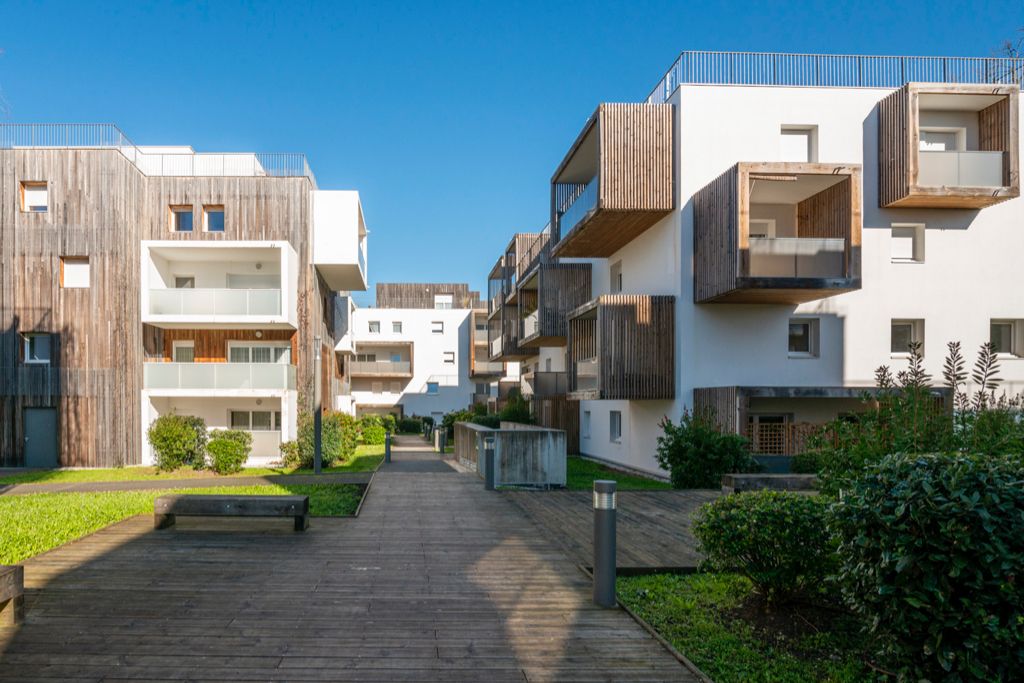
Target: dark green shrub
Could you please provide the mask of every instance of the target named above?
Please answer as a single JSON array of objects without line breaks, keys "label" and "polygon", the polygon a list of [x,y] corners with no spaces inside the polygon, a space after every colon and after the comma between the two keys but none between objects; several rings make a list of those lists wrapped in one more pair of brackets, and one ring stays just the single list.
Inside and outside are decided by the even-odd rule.
[{"label": "dark green shrub", "polygon": [[456,410],[444,415],[442,421],[442,426],[445,430],[450,440],[454,438],[454,424],[457,422],[470,422],[473,417],[473,413],[468,410]]},{"label": "dark green shrub", "polygon": [[423,425],[429,428],[434,428],[434,418],[431,416],[425,416],[420,419]]},{"label": "dark green shrub", "polygon": [[[354,455],[359,434],[356,420],[351,415],[335,412],[329,412],[322,415],[322,465],[327,467],[340,462],[345,462]],[[297,446],[297,465],[304,468],[312,467],[314,456],[314,423],[313,414],[303,411],[298,415]]]},{"label": "dark green shrub", "polygon": [[669,471],[673,488],[720,488],[723,474],[742,472],[757,472],[760,468],[749,452],[746,439],[736,434],[723,432],[712,417],[708,415],[685,411],[677,425],[665,417],[660,424],[664,434],[657,438],[657,460],[661,467]]},{"label": "dark green shrub", "polygon": [[480,403],[475,403],[472,408],[474,415],[479,416],[483,416],[487,415],[487,408],[486,404]]},{"label": "dark green shrub", "polygon": [[532,415],[529,404],[518,390],[514,389],[510,391],[505,407],[498,414],[500,420],[519,423],[529,424],[533,424],[535,420]]},{"label": "dark green shrub", "polygon": [[770,602],[782,602],[802,593],[821,587],[834,566],[834,554],[827,527],[828,500],[820,497],[777,491],[758,491],[724,496],[702,507],[693,529],[708,565],[718,571],[735,572],[749,578],[761,595]]},{"label": "dark green shrub", "polygon": [[901,676],[910,680],[953,681],[976,680],[1018,680],[1024,668],[1024,469],[1018,457],[946,455],[891,455],[866,470],[832,507],[830,526],[838,541],[839,582],[847,602],[879,636],[892,659],[902,665]]},{"label": "dark green shrub", "polygon": [[399,433],[408,434],[418,434],[422,432],[423,426],[423,420],[413,417],[402,417],[398,422],[397,428]]},{"label": "dark green shrub", "polygon": [[384,427],[380,425],[370,425],[362,429],[362,440],[364,444],[371,445],[380,445],[385,443],[387,433]]},{"label": "dark green shrub", "polygon": [[394,434],[397,429],[397,419],[395,415],[390,413],[382,416],[382,425],[386,432]]},{"label": "dark green shrub", "polygon": [[251,452],[252,442],[252,436],[250,432],[239,430],[216,430],[211,433],[207,446],[211,469],[219,474],[229,474],[241,471]]},{"label": "dark green shrub", "polygon": [[207,436],[205,422],[199,417],[169,414],[160,416],[152,423],[147,431],[147,438],[154,450],[157,468],[164,471],[171,471],[187,466],[202,469],[205,465],[205,451]]},{"label": "dark green shrub", "polygon": [[293,440],[280,443],[280,450],[282,458],[282,463],[287,467],[295,468],[301,466],[301,459],[297,442]]},{"label": "dark green shrub", "polygon": [[472,418],[471,422],[478,425],[496,429],[500,427],[501,419],[496,415],[477,415]]}]

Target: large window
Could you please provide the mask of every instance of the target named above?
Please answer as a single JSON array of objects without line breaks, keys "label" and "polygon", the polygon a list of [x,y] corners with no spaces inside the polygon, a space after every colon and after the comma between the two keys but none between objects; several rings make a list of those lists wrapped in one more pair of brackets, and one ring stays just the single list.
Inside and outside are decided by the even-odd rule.
[{"label": "large window", "polygon": [[622,433],[622,420],[621,411],[610,411],[609,416],[609,437],[611,442],[620,442]]},{"label": "large window", "polygon": [[42,181],[26,181],[21,183],[21,208],[23,212],[42,213],[48,211],[48,187],[46,182]]},{"label": "large window", "polygon": [[230,424],[232,429],[251,431],[279,431],[281,428],[281,411],[264,411],[232,410],[230,413]]},{"label": "large window", "polygon": [[189,205],[181,205],[179,206],[173,206],[169,207],[170,223],[170,227],[173,232],[193,232],[193,207]]},{"label": "large window", "polygon": [[61,257],[61,284],[62,288],[88,288],[90,285],[90,266],[88,257]]},{"label": "large window", "polygon": [[51,335],[44,333],[29,333],[23,335],[24,343],[24,362],[27,364],[49,364],[51,361]]},{"label": "large window", "polygon": [[796,358],[812,358],[817,356],[819,351],[819,328],[818,319],[810,318],[797,318],[789,320],[788,343],[788,356]]},{"label": "large window", "polygon": [[919,319],[892,319],[891,324],[891,354],[895,356],[904,356],[909,354],[913,343],[919,343],[923,346],[921,350],[923,355],[924,333],[924,321]]}]

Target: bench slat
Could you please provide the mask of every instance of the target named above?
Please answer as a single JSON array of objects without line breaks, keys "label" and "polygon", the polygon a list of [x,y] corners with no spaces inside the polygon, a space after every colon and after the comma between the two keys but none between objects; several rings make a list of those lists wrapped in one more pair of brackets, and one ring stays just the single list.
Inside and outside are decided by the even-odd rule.
[{"label": "bench slat", "polygon": [[155,502],[154,513],[165,514],[207,516],[275,516],[288,517],[308,514],[309,510],[308,496],[234,496],[212,495],[174,495],[158,497]]},{"label": "bench slat", "polygon": [[24,570],[22,566],[10,566],[0,565],[0,603],[23,594],[24,574]]}]

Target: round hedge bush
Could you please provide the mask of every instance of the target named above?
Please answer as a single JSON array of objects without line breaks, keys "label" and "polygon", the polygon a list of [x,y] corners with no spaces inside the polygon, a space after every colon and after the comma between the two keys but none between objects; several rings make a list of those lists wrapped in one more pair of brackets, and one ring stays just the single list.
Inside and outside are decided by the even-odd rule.
[{"label": "round hedge bush", "polygon": [[1019,459],[993,456],[943,455],[892,455],[869,467],[832,507],[830,526],[838,539],[839,579],[846,602],[879,634],[891,660],[902,664],[901,676],[916,681],[1017,680],[1024,669],[1024,470]]},{"label": "round hedge bush", "polygon": [[211,469],[219,474],[229,474],[241,471],[251,452],[252,436],[250,432],[239,430],[216,430],[211,432],[207,448]]},{"label": "round hedge bush", "polygon": [[155,419],[147,430],[147,438],[153,449],[157,468],[163,471],[171,471],[187,466],[201,470],[205,465],[207,434],[205,422],[200,418],[186,415],[166,414]]}]

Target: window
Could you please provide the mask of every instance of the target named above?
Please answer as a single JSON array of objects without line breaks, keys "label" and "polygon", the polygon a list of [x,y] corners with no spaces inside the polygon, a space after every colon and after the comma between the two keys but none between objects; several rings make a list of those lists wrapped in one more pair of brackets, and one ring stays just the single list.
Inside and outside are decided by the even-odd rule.
[{"label": "window", "polygon": [[621,261],[618,261],[610,266],[610,290],[612,294],[621,293],[623,284],[622,267]]},{"label": "window", "polygon": [[170,206],[170,227],[173,232],[193,232],[193,211],[192,206]]},{"label": "window", "polygon": [[993,346],[996,353],[1005,356],[1013,356],[1020,357],[1024,355],[1024,321],[1018,320],[990,320],[990,342]]},{"label": "window", "polygon": [[397,381],[392,381],[390,384],[390,393],[395,393],[393,394],[401,393],[401,383]]},{"label": "window", "polygon": [[788,334],[788,353],[790,357],[801,358],[817,357],[819,348],[819,321],[815,319],[796,318],[789,321]]},{"label": "window", "polygon": [[443,321],[432,321],[431,325],[433,334],[444,334],[444,325]]},{"label": "window", "polygon": [[379,394],[383,393],[383,382],[379,381],[371,382],[371,391],[375,394]]},{"label": "window", "polygon": [[754,238],[776,238],[776,219],[761,219],[751,218],[749,221],[749,237]]},{"label": "window", "polygon": [[891,230],[891,262],[896,263],[920,263],[924,261],[924,250],[925,228],[924,224],[893,224]]},{"label": "window", "polygon": [[966,146],[966,129],[962,127],[920,127],[919,151],[964,151]]},{"label": "window", "polygon": [[194,276],[175,276],[175,289],[193,289],[195,286],[195,280]]},{"label": "window", "polygon": [[430,395],[437,395],[439,392],[439,383],[435,382],[427,382],[427,389],[426,393]]},{"label": "window", "polygon": [[290,364],[290,346],[285,344],[280,345],[268,343],[244,343],[230,342],[228,350],[229,363],[275,363]]},{"label": "window", "polygon": [[455,352],[451,351],[444,351],[443,354],[443,362],[447,364],[455,364]]},{"label": "window", "polygon": [[924,320],[894,319],[891,322],[891,354],[897,356],[909,355],[911,343],[921,343],[923,354],[924,332]]},{"label": "window", "polygon": [[24,362],[27,364],[49,364],[51,360],[51,335],[44,333],[31,333],[24,335]]},{"label": "window", "polygon": [[439,294],[434,296],[434,309],[453,309],[453,294]]},{"label": "window", "polygon": [[395,334],[402,334],[402,322],[398,321],[394,321],[392,325],[394,335]]},{"label": "window", "polygon": [[357,362],[377,362],[376,353],[365,353],[363,354],[356,354],[356,358],[355,358]]},{"label": "window", "polygon": [[48,187],[46,181],[26,181],[21,183],[21,188],[22,212],[43,213],[48,211]]},{"label": "window", "polygon": [[583,411],[583,415],[581,427],[581,437],[589,439],[590,438],[591,420],[591,411]]},{"label": "window", "polygon": [[281,415],[280,411],[262,411],[232,410],[229,415],[229,419],[231,428],[249,431],[279,431],[281,428]]},{"label": "window", "polygon": [[545,371],[547,372],[551,372],[552,366],[552,359],[550,358],[546,358],[545,361]]},{"label": "window", "polygon": [[788,415],[780,414],[769,415],[765,414],[748,416],[748,430],[751,447],[751,452],[768,455],[782,455],[786,454],[788,427],[790,420]]},{"label": "window", "polygon": [[402,362],[402,357],[400,353],[391,353],[390,356],[390,361],[393,363],[397,363]]},{"label": "window", "polygon": [[611,442],[620,442],[621,440],[622,429],[621,418],[621,411],[610,411],[609,416],[609,437]]},{"label": "window", "polygon": [[195,358],[194,349],[194,341],[175,341],[173,344],[173,362],[178,363],[193,363]]},{"label": "window", "polygon": [[487,382],[481,383],[479,382],[475,384],[475,393],[478,395],[490,395],[490,386]]},{"label": "window", "polygon": [[208,232],[224,232],[225,228],[225,218],[224,207],[221,205],[204,205],[203,209],[204,221],[204,229]]},{"label": "window", "polygon": [[370,334],[380,334],[380,321],[368,321],[368,330]]},{"label": "window", "polygon": [[61,280],[61,286],[64,288],[88,288],[90,285],[90,266],[88,257],[62,257],[60,274]]},{"label": "window", "polygon": [[794,162],[817,162],[817,126],[782,126],[780,133],[780,160]]}]

